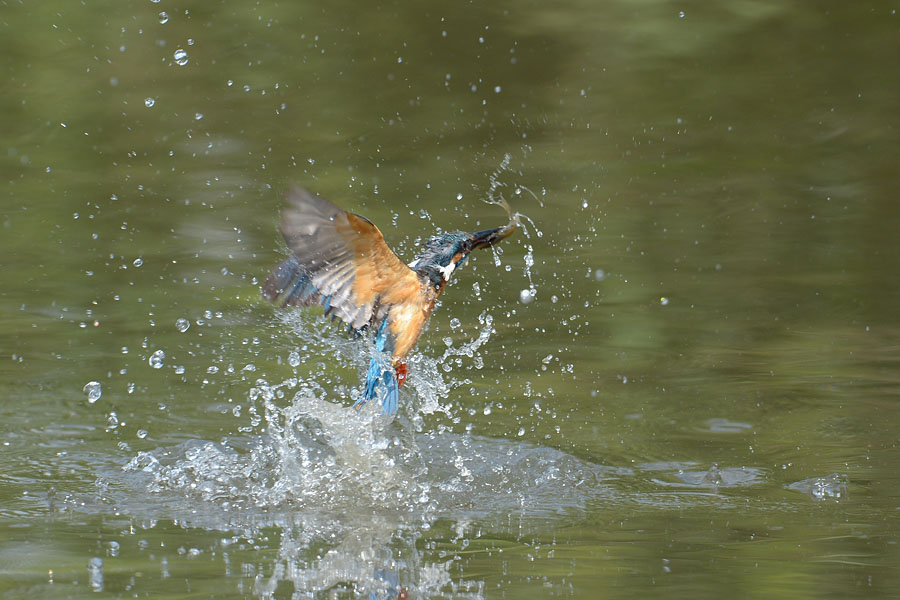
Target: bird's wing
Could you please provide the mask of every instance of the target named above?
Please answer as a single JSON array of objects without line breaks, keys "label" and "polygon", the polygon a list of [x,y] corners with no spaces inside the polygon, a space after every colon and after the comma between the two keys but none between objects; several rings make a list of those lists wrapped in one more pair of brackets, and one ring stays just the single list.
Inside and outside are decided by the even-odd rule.
[{"label": "bird's wing", "polygon": [[287,196],[288,207],[282,212],[281,231],[292,255],[271,273],[263,287],[263,293],[268,299],[284,305],[310,305],[318,303],[357,331],[382,320],[394,305],[414,301],[421,295],[422,285],[416,273],[401,261],[385,242],[382,233],[368,219],[345,211],[301,188],[293,188]]}]

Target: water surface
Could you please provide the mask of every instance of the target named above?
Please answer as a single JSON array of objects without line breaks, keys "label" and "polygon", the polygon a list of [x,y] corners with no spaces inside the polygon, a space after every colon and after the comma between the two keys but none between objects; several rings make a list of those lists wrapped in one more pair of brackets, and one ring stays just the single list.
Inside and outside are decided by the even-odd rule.
[{"label": "water surface", "polygon": [[[900,17],[885,3],[723,2],[500,3],[426,7],[410,3],[308,5],[263,2],[247,5],[161,2],[132,3],[5,2],[0,9],[3,57],[0,235],[0,592],[5,597],[425,598],[890,597],[898,587],[897,312],[899,80],[894,73]],[[480,252],[457,274],[413,356],[397,419],[352,410],[370,350],[367,340],[350,340],[316,311],[280,311],[260,300],[259,284],[285,251],[276,229],[282,195],[295,182],[375,222],[405,261],[434,230],[476,230],[504,224],[503,211],[484,202],[501,194],[526,217],[524,229],[493,252]]]}]

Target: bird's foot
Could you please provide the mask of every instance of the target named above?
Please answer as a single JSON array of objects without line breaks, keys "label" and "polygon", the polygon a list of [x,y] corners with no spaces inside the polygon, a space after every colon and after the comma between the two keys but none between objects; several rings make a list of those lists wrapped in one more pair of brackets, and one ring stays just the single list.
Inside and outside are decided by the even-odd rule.
[{"label": "bird's foot", "polygon": [[401,363],[395,367],[395,371],[397,376],[398,387],[402,387],[404,383],[407,378],[408,371],[406,363]]}]

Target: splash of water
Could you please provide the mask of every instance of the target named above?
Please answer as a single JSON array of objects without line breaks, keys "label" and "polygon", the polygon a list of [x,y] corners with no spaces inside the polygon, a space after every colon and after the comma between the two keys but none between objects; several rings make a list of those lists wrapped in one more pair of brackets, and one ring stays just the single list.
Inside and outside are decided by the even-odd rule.
[{"label": "splash of water", "polygon": [[449,406],[440,402],[449,398],[453,390],[473,382],[468,378],[459,378],[452,376],[455,367],[463,367],[463,358],[471,360],[477,370],[483,367],[483,360],[478,349],[488,342],[492,334],[497,332],[493,326],[493,317],[486,309],[477,317],[480,325],[477,337],[472,338],[458,346],[454,346],[452,338],[445,339],[446,348],[440,358],[435,359],[422,354],[416,354],[410,359],[411,376],[408,382],[416,392],[414,400],[415,411],[412,416],[412,421],[417,431],[422,431],[424,426],[423,416],[440,412],[451,418],[455,417]]},{"label": "splash of water", "polygon": [[479,351],[494,332],[492,314],[481,312],[477,335],[457,346],[449,346],[437,359],[420,353],[410,357],[411,376],[403,390],[402,413],[395,419],[383,416],[373,402],[359,413],[348,406],[352,399],[343,386],[324,385],[332,360],[310,365],[310,358],[328,355],[337,363],[352,364],[361,375],[373,350],[367,339],[354,340],[337,334],[332,328],[323,326],[323,320],[295,311],[285,313],[284,320],[305,343],[300,351],[291,350],[288,363],[296,367],[312,367],[311,371],[275,384],[259,378],[247,394],[246,407],[234,411],[250,423],[237,429],[246,436],[217,441],[194,441],[174,450],[138,453],[124,469],[150,477],[146,487],[152,492],[180,490],[205,501],[217,503],[227,510],[284,506],[317,508],[325,503],[332,509],[352,510],[374,505],[393,510],[427,512],[432,505],[431,486],[418,480],[427,469],[414,433],[424,429],[426,416],[439,412],[454,419],[451,404],[445,402],[452,391],[472,380],[453,376],[454,368],[470,360],[477,369],[484,363]]},{"label": "splash of water", "polygon": [[410,357],[411,376],[404,390],[398,418],[384,417],[373,403],[360,414],[351,408],[352,396],[332,381],[334,360],[353,365],[361,376],[369,359],[371,340],[340,337],[319,318],[298,312],[285,313],[284,319],[304,345],[288,356],[296,375],[277,384],[257,378],[242,403],[240,435],[215,441],[196,440],[135,455],[124,468],[128,487],[140,489],[134,500],[115,503],[130,513],[146,514],[156,502],[162,515],[179,515],[179,524],[236,532],[245,537],[255,537],[261,529],[275,525],[279,530],[278,556],[271,570],[255,579],[254,592],[261,597],[272,597],[282,581],[292,581],[294,589],[315,598],[327,593],[341,597],[396,598],[409,589],[411,597],[484,598],[483,582],[451,579],[454,558],[435,560],[421,551],[421,538],[442,517],[454,521],[460,545],[478,536],[466,523],[482,518],[518,536],[534,518],[557,518],[572,511],[581,511],[603,493],[597,482],[609,477],[609,470],[550,449],[504,440],[494,440],[425,426],[428,415],[439,412],[459,424],[458,410],[449,399],[459,387],[473,382],[458,375],[460,367],[482,368],[481,349],[495,333],[493,315],[484,310],[472,335],[449,342],[439,355],[416,354]]},{"label": "splash of water", "polygon": [[[511,222],[515,218],[516,225],[520,227],[527,239],[531,239],[531,232],[519,219],[525,219],[531,225],[538,239],[544,235],[532,219],[525,214],[518,211],[514,213],[505,199],[499,192],[500,188],[508,187],[508,184],[501,181],[501,177],[505,172],[510,172],[511,155],[506,153],[500,163],[489,176],[489,185],[484,202],[488,204],[502,206],[510,216]],[[528,289],[522,291],[522,297],[529,302],[537,295],[537,289],[532,274],[532,268],[534,264],[534,249],[532,244],[526,242],[526,254],[524,258],[524,273],[529,283]],[[516,182],[513,186],[513,196],[520,197],[523,191],[531,195],[538,204],[543,208],[543,202],[532,190]],[[499,246],[492,246],[495,268],[502,266],[501,256],[503,251]]]}]

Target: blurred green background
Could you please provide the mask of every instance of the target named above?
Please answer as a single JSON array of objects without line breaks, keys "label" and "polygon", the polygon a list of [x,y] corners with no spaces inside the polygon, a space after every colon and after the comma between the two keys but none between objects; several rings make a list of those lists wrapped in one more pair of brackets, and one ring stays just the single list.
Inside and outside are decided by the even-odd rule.
[{"label": "blurred green background", "polygon": [[[891,597],[898,590],[898,324],[898,162],[900,22],[896,3],[725,1],[378,3],[74,2],[0,1],[0,224],[0,595],[11,598],[124,597],[389,598],[406,589],[412,598]],[[503,211],[482,201],[500,192],[527,218],[525,230],[457,273],[416,352],[401,425],[428,472],[410,471],[398,490],[416,489],[426,501],[331,494],[291,479],[291,457],[307,447],[302,440],[279,447],[268,416],[290,419],[294,384],[262,403],[258,391],[293,378],[319,389],[323,402],[353,402],[366,350],[309,315],[301,326],[259,299],[258,285],[284,252],[276,227],[282,192],[295,182],[376,223],[405,262],[436,228],[474,230],[504,224]],[[169,458],[150,484],[129,467]],[[485,329],[492,335],[471,357],[446,350],[471,345]],[[100,382],[103,396],[90,403],[83,387]],[[157,350],[166,354],[161,369],[148,364]]]}]

